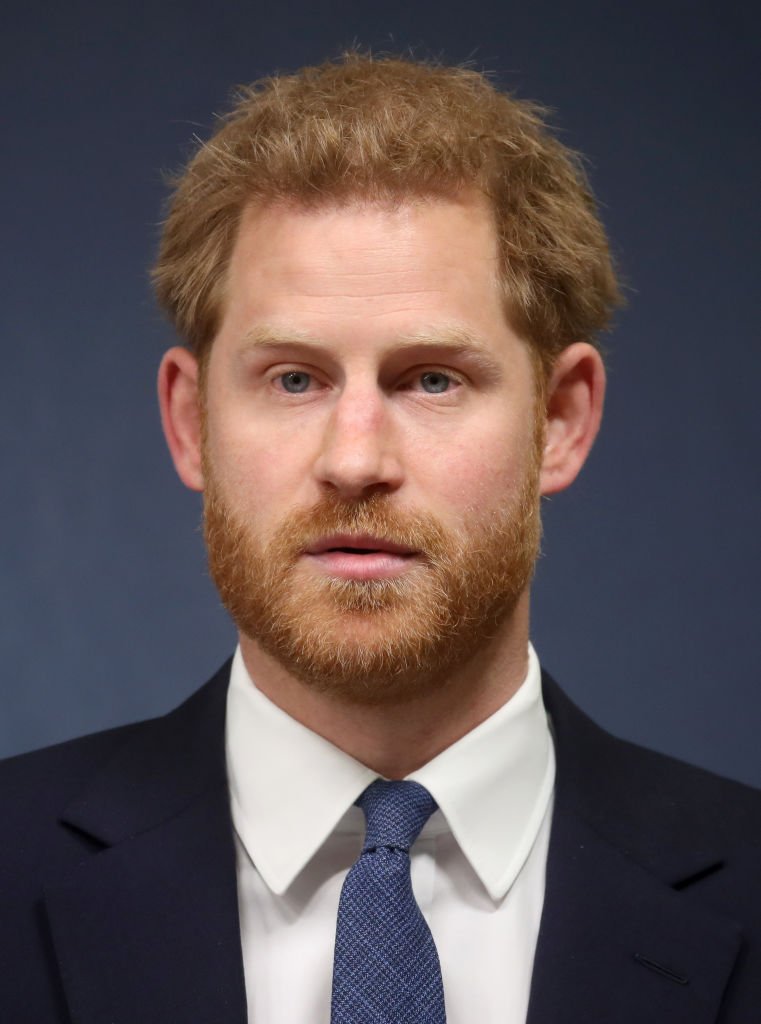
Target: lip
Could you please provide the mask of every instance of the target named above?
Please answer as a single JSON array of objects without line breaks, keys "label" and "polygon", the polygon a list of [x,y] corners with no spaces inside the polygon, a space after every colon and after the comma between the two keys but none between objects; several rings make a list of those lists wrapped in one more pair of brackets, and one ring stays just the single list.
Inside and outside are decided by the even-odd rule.
[{"label": "lip", "polygon": [[365,534],[338,534],[318,539],[303,554],[322,571],[331,576],[344,579],[365,580],[394,578],[406,572],[416,561],[417,551],[381,538]]},{"label": "lip", "polygon": [[[348,549],[378,553],[385,553],[398,556],[409,557],[419,553],[414,549],[400,545],[382,538],[367,534],[355,534],[346,533],[327,536],[318,540],[307,548],[305,553],[309,555],[318,555],[342,549]],[[358,557],[372,557],[369,555],[361,555]]]}]

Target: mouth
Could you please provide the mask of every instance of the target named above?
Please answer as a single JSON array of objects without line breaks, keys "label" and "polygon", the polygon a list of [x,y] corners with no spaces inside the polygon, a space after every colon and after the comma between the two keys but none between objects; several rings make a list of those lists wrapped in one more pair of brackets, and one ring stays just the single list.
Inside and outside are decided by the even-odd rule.
[{"label": "mouth", "polygon": [[332,576],[347,579],[377,579],[392,578],[405,572],[416,560],[419,552],[411,548],[377,537],[361,534],[339,534],[321,538],[306,549],[304,555],[318,568]]}]

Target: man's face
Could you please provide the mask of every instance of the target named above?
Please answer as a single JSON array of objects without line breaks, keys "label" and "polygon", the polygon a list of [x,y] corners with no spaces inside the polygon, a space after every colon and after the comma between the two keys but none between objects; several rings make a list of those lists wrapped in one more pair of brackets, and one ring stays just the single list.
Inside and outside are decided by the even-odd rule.
[{"label": "man's face", "polygon": [[528,348],[506,323],[498,281],[497,239],[485,201],[469,196],[391,206],[356,204],[310,209],[282,204],[247,211],[242,221],[230,266],[223,323],[213,344],[204,380],[204,432],[205,525],[212,575],[244,638],[259,645],[299,678],[345,699],[367,702],[397,701],[433,686],[502,630],[528,584],[539,544],[538,476],[542,423],[535,410],[535,381]]}]

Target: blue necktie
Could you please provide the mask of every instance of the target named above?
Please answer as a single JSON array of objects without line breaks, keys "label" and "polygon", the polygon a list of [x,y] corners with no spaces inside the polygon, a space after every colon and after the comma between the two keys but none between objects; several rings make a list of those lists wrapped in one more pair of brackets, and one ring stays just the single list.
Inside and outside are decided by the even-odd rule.
[{"label": "blue necktie", "polygon": [[368,786],[357,802],[365,814],[367,826],[363,851],[347,875],[341,893],[338,912],[333,980],[331,1024],[446,1024],[440,963],[433,938],[412,893],[409,850],[437,805],[426,789],[415,782],[378,780]]}]

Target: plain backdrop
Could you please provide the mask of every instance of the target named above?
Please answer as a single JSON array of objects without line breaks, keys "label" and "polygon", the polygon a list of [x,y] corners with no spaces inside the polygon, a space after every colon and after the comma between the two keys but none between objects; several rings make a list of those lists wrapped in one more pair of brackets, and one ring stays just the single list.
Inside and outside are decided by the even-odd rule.
[{"label": "plain backdrop", "polygon": [[166,193],[161,174],[183,162],[195,134],[204,138],[235,84],[332,56],[351,43],[473,62],[511,90],[549,105],[564,142],[583,151],[628,289],[629,305],[609,339],[610,391],[603,432],[586,471],[573,490],[545,504],[546,536],[535,588],[533,637],[542,659],[581,706],[614,732],[751,783],[761,784],[759,668],[759,549],[761,442],[759,315],[759,8],[756,4],[511,2],[263,3],[32,2],[5,9],[2,33],[2,365],[2,500],[0,753],[10,754],[100,728],[164,712],[197,687],[231,651],[235,637],[207,576],[199,528],[200,502],[176,481],[161,438],[153,382],[162,351],[175,340],[153,304],[147,277]]}]

